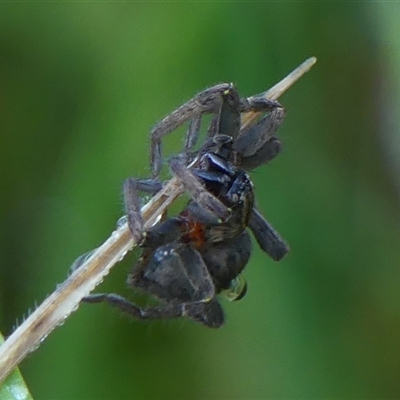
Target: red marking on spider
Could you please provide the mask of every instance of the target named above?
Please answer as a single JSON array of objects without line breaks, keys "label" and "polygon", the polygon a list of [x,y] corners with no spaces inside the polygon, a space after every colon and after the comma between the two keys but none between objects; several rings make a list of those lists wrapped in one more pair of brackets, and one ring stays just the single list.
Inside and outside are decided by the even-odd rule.
[{"label": "red marking on spider", "polygon": [[202,247],[206,243],[205,234],[205,225],[194,220],[191,217],[187,211],[183,211],[183,212],[179,214],[181,219],[183,222],[183,228],[184,232],[183,239],[185,242],[193,244],[197,248]]}]

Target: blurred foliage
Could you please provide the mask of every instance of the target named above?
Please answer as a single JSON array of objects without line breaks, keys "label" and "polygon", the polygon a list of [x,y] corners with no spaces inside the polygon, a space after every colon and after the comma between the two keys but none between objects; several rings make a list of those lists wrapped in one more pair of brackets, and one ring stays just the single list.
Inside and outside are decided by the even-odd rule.
[{"label": "blurred foliage", "polygon": [[[319,57],[316,66],[281,99],[287,110],[287,118],[279,132],[286,150],[272,164],[253,173],[260,208],[291,245],[291,255],[276,265],[256,248],[246,272],[249,288],[246,298],[237,303],[225,304],[228,320],[224,328],[214,331],[188,321],[132,322],[106,306],[83,305],[20,366],[34,399],[195,398],[400,398],[400,344],[399,119],[399,5],[395,3],[331,2],[168,3],[120,2],[22,2],[0,4],[0,162],[3,171],[0,182],[0,328],[7,335],[22,317],[65,279],[70,264],[78,255],[99,245],[109,235],[122,211],[121,184],[127,176],[148,176],[148,132],[154,123],[201,89],[221,81],[235,82],[243,96],[259,93],[275,83],[311,54]],[[125,276],[138,254],[132,253],[107,278],[98,290],[130,293],[125,287]],[[171,153],[182,146],[182,136],[175,134],[167,140]]]},{"label": "blurred foliage", "polygon": [[[18,368],[15,368],[2,384],[0,386],[0,400],[33,400],[29,392]],[[0,346],[4,341],[4,337],[0,334]]]}]

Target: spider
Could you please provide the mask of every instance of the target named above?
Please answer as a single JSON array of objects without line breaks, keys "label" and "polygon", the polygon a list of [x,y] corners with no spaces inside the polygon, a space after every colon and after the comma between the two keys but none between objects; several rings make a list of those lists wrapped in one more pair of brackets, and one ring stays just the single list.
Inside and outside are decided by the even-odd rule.
[{"label": "spider", "polygon": [[[221,84],[202,92],[163,120],[152,131],[152,157],[153,179],[145,180],[127,179],[124,184],[124,198],[128,223],[133,236],[143,249],[143,253],[128,276],[128,285],[142,290],[156,297],[162,304],[158,306],[143,308],[116,294],[93,294],[83,298],[85,302],[95,303],[106,302],[139,319],[156,319],[175,318],[185,316],[212,328],[222,327],[224,321],[224,312],[216,295],[227,290],[236,301],[244,296],[246,288],[239,276],[249,260],[252,249],[250,236],[246,228],[250,228],[261,248],[275,260],[280,260],[288,251],[288,247],[255,207],[254,190],[251,180],[246,170],[267,162],[279,153],[280,143],[273,134],[283,118],[283,110],[279,103],[261,98],[241,99],[232,84]],[[161,189],[163,183],[156,179],[161,169],[160,138],[191,117],[184,152],[168,161],[172,173],[180,179],[191,199],[183,210],[177,216],[164,219],[145,232],[143,226],[138,190],[153,194]],[[258,123],[240,134],[240,115],[242,111],[266,109],[271,112]],[[198,151],[191,152],[197,140],[201,115],[209,111],[216,114],[210,126],[207,139]]]}]

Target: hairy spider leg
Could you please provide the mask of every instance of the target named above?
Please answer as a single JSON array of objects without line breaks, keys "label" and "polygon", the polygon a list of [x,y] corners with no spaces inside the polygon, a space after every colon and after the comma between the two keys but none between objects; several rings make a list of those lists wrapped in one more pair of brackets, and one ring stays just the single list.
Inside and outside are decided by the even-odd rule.
[{"label": "hairy spider leg", "polygon": [[182,317],[187,317],[199,322],[208,327],[213,328],[220,328],[224,323],[224,312],[218,300],[214,299],[208,302],[173,304],[166,304],[161,306],[144,308],[139,306],[119,295],[111,293],[110,294],[98,293],[84,299],[88,303],[106,303],[118,309],[124,313],[132,316],[138,319],[148,320],[163,319],[172,319]]},{"label": "hairy spider leg", "polygon": [[222,83],[207,89],[201,92],[160,121],[151,131],[151,155],[150,159],[153,178],[158,177],[162,167],[162,162],[161,141],[162,137],[168,134],[184,123],[189,120],[193,120],[189,127],[185,144],[185,152],[187,152],[196,144],[200,127],[200,121],[203,114],[208,113],[217,113],[221,105],[221,93],[231,88],[232,84],[226,83]]},{"label": "hairy spider leg", "polygon": [[140,206],[140,202],[138,194],[138,188],[137,179],[129,178],[124,181],[123,190],[124,202],[128,225],[132,235],[136,243],[140,244],[144,237],[144,225]]},{"label": "hairy spider leg", "polygon": [[266,164],[278,155],[281,150],[281,142],[274,134],[283,121],[285,113],[284,108],[276,108],[255,124],[242,131],[240,135],[234,143],[233,147],[239,157],[238,165],[245,170],[251,170],[261,165]]},{"label": "hairy spider leg", "polygon": [[258,210],[254,207],[251,215],[249,221],[249,227],[252,231],[257,242],[262,250],[266,252],[273,260],[278,261],[282,259],[290,250],[289,246],[285,242],[281,237],[274,229],[270,223],[260,214]]},{"label": "hairy spider leg", "polygon": [[202,207],[210,212],[217,217],[216,222],[224,222],[230,215],[230,210],[219,200],[204,187],[192,171],[183,163],[178,158],[172,158],[169,163],[172,173],[181,180],[192,199]]}]

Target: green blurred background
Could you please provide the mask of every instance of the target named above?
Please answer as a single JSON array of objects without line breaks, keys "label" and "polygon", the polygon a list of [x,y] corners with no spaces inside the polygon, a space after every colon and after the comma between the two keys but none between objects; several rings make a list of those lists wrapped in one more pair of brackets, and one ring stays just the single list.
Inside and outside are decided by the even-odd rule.
[{"label": "green blurred background", "polygon": [[[235,82],[243,95],[257,94],[274,84],[309,56],[316,55],[319,63],[280,100],[287,107],[287,117],[279,132],[286,149],[273,163],[252,173],[262,211],[292,246],[290,255],[276,265],[257,248],[246,272],[249,288],[246,298],[237,303],[224,303],[228,320],[221,330],[210,330],[186,320],[151,322],[131,321],[107,306],[83,305],[20,366],[35,399],[149,399],[400,398],[400,242],[399,209],[400,171],[399,96],[400,60],[400,5],[394,3],[200,2],[192,3],[130,2],[36,3],[22,2],[0,4],[0,161],[2,169],[0,195],[0,327],[5,335],[66,277],[70,265],[76,257],[106,240],[122,211],[121,183],[127,176],[148,176],[148,132],[154,123],[203,88],[222,81]],[[132,253],[114,269],[98,290],[131,294],[125,287],[125,276],[138,254]],[[167,139],[170,153],[182,146],[182,134]]]}]

